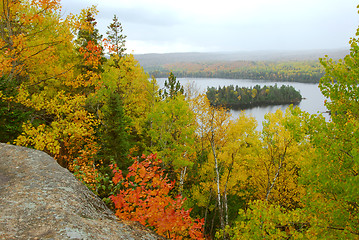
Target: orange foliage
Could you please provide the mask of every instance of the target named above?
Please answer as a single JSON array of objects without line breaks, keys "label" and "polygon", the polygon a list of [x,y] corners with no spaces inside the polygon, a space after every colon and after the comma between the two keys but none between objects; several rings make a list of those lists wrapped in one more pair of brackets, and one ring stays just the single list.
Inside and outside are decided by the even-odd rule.
[{"label": "orange foliage", "polygon": [[85,183],[90,189],[94,189],[96,184],[96,178],[98,174],[97,170],[94,165],[94,157],[98,151],[99,148],[94,139],[93,135],[87,136],[77,136],[73,137],[70,134],[69,137],[63,139],[63,145],[61,149],[60,154],[55,157],[58,162],[64,162],[68,163],[68,169],[73,172],[75,176]]},{"label": "orange foliage", "polygon": [[156,159],[156,155],[152,154],[147,157],[143,155],[144,161],[140,162],[137,159],[129,169],[128,175],[124,178],[121,171],[116,168],[116,166],[112,166],[114,174],[113,183],[121,185],[123,189],[115,196],[109,196],[115,205],[116,210],[116,214],[120,219],[137,221],[148,227],[154,227],[156,232],[161,235],[173,239],[203,239],[203,228],[204,219],[193,220],[190,216],[191,209],[185,210],[183,206],[185,199],[178,195],[175,199],[171,198],[169,194],[171,189],[174,187],[174,182],[169,181],[160,166],[161,160]]},{"label": "orange foliage", "polygon": [[96,69],[101,65],[101,63],[100,61],[102,57],[102,47],[98,45],[96,45],[93,41],[89,41],[87,44],[86,48],[80,47],[79,52],[84,55],[83,56],[84,60],[86,60],[86,63]]}]

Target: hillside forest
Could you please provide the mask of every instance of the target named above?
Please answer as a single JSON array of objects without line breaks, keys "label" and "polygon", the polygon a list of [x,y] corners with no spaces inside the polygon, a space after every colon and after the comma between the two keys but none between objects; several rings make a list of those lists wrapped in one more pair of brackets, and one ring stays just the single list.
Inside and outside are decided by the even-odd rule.
[{"label": "hillside forest", "polygon": [[[119,19],[115,14],[105,37],[99,34],[96,21],[97,10],[94,6],[83,9],[79,14],[62,15],[60,0],[2,0],[0,7],[0,141],[41,150],[54,157],[59,164],[70,171],[109,206],[120,219],[137,221],[161,235],[171,239],[359,239],[359,102],[358,68],[359,52],[358,37],[350,40],[350,53],[342,59],[335,61],[327,57],[320,59],[320,65],[312,65],[312,72],[320,76],[319,88],[328,101],[324,104],[331,112],[331,121],[326,122],[321,115],[312,115],[293,107],[283,112],[279,110],[266,115],[262,131],[257,131],[255,119],[243,113],[234,121],[225,107],[211,105],[206,95],[197,93],[193,88],[179,85],[175,74],[169,74],[163,90],[143,69],[131,54],[126,54],[126,39]],[[241,74],[242,68],[233,67],[233,71]]]},{"label": "hillside forest", "polygon": [[242,60],[238,61],[211,61],[189,62],[176,62],[146,67],[146,70],[152,75],[158,78],[163,78],[168,76],[168,72],[173,72],[177,77],[210,78],[241,79],[268,80],[286,82],[318,83],[325,71],[319,61],[311,60],[303,60],[297,61],[291,60],[279,61],[281,60],[269,61],[255,61]]}]

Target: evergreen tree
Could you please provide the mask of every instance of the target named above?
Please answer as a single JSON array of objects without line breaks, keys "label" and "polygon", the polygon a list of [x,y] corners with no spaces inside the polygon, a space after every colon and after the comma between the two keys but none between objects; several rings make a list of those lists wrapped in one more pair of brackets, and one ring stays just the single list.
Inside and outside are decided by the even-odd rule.
[{"label": "evergreen tree", "polygon": [[22,132],[22,123],[28,120],[33,111],[30,109],[20,104],[13,101],[7,101],[4,99],[12,99],[16,98],[17,93],[16,92],[16,87],[15,82],[11,81],[6,81],[4,76],[0,76],[0,93],[3,95],[0,98],[0,142],[8,142],[12,143]]},{"label": "evergreen tree", "polygon": [[83,24],[78,31],[76,43],[81,47],[86,47],[88,43],[88,42],[92,41],[95,45],[98,45],[102,38],[102,35],[99,34],[99,30],[95,28],[97,24],[96,20],[94,17],[95,13],[90,9],[86,9],[83,15],[84,19],[84,23]]},{"label": "evergreen tree", "polygon": [[[103,47],[101,45],[102,35],[99,34],[99,30],[96,27],[97,23],[95,17],[95,8],[88,8],[90,9],[83,10],[81,14],[83,19],[82,24],[79,29],[77,34],[77,38],[74,42],[78,45],[77,50],[80,54],[81,62],[77,67],[80,71],[81,74],[88,74],[90,71],[97,74],[103,72],[102,64],[105,62],[103,51]],[[100,61],[96,62],[92,61],[89,58],[94,55],[99,55]]]},{"label": "evergreen tree", "polygon": [[172,72],[171,71],[168,78],[168,82],[166,79],[164,85],[165,86],[163,91],[163,93],[161,89],[159,93],[163,99],[170,97],[168,98],[174,98],[178,95],[176,94],[184,94],[184,90],[179,81],[176,80],[176,78]]},{"label": "evergreen tree", "polygon": [[116,93],[112,93],[109,98],[107,104],[102,107],[103,117],[103,123],[101,128],[102,154],[106,166],[114,161],[121,169],[126,169],[130,164],[127,156],[129,150],[131,146],[130,141],[130,135],[127,131],[127,127],[129,124],[129,118],[125,114],[122,101],[120,95]]},{"label": "evergreen tree", "polygon": [[114,15],[113,20],[113,21],[108,27],[109,30],[106,32],[109,44],[110,44],[110,50],[116,54],[117,54],[119,58],[123,57],[126,50],[125,46],[126,40],[125,40],[127,36],[122,33],[123,32],[123,28],[116,15]]}]

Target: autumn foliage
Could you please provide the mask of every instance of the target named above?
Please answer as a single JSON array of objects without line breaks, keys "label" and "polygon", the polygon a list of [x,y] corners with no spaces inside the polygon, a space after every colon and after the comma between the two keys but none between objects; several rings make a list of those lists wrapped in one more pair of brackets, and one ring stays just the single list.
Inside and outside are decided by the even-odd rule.
[{"label": "autumn foliage", "polygon": [[[162,90],[154,78],[149,82],[149,77],[131,54],[125,54],[125,39],[119,19],[115,16],[105,39],[96,28],[96,6],[83,9],[80,14],[63,16],[60,0],[2,0],[0,4],[0,141],[29,147],[44,151],[56,159],[60,165],[67,168],[100,197],[114,206],[118,218],[137,221],[163,236],[174,239],[201,239],[205,237],[226,239],[359,239],[359,102],[358,72],[359,52],[359,39],[353,38],[350,42],[350,54],[337,62],[327,57],[315,62],[295,62],[285,63],[251,62],[177,64]],[[182,75],[193,76],[290,80],[315,82],[322,76],[319,87],[327,100],[325,104],[331,114],[331,121],[326,121],[322,115],[311,115],[296,108],[266,114],[262,129],[258,132],[256,120],[243,113],[234,121],[228,110],[210,103],[210,96],[197,92],[189,86],[186,91],[176,79]],[[271,93],[255,87],[239,96],[227,86],[226,91],[237,99],[252,101],[254,97]],[[213,99],[220,99],[220,92],[212,94]],[[140,156],[145,153],[141,158],[128,158],[127,155]]]},{"label": "autumn foliage", "polygon": [[137,221],[146,226],[153,227],[158,234],[173,239],[203,239],[203,231],[202,233],[203,220],[193,220],[190,216],[191,209],[185,210],[183,206],[185,200],[182,196],[178,196],[174,199],[169,195],[174,186],[174,182],[170,182],[160,166],[162,161],[156,158],[156,155],[151,154],[147,156],[142,156],[143,161],[136,160],[129,168],[129,172],[124,178],[122,171],[113,166],[114,177],[113,182],[121,186],[119,193],[110,197],[115,204],[116,214],[120,219]]}]

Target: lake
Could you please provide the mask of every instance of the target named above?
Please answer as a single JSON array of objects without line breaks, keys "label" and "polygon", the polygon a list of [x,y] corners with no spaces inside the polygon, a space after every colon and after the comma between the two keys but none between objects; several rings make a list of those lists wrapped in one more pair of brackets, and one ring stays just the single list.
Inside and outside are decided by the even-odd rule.
[{"label": "lake", "polygon": [[[298,105],[302,110],[307,112],[311,114],[315,114],[322,113],[324,117],[329,121],[330,117],[328,113],[326,113],[327,110],[324,104],[325,97],[321,93],[318,87],[318,84],[305,83],[289,82],[280,82],[260,80],[236,79],[203,78],[176,78],[184,87],[190,84],[200,91],[205,93],[208,87],[228,86],[231,85],[243,87],[252,87],[256,85],[264,86],[265,85],[269,86],[277,84],[279,87],[283,85],[288,85],[292,86],[301,93],[302,97],[304,98]],[[284,111],[290,105],[274,105],[270,106],[260,106],[244,110],[246,114],[251,115],[257,120],[258,124],[258,130],[262,130],[262,122],[264,119],[264,115],[270,112],[274,112],[278,109]],[[167,78],[157,78],[158,83],[161,88],[164,86],[164,82]],[[233,120],[236,116],[237,118],[241,111],[231,110]]]}]

